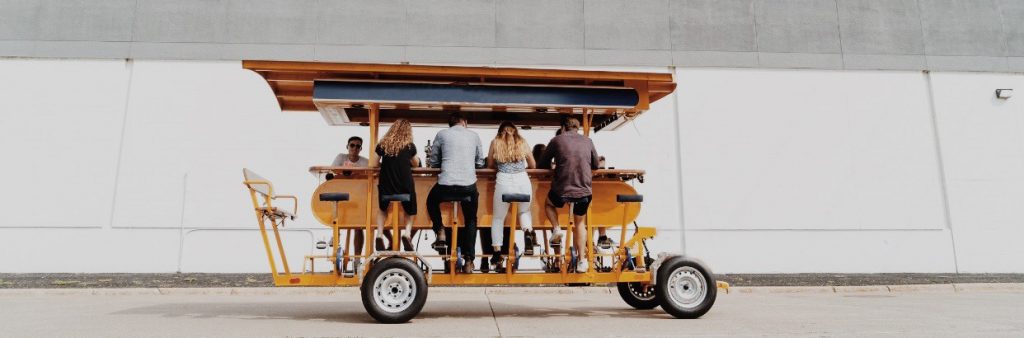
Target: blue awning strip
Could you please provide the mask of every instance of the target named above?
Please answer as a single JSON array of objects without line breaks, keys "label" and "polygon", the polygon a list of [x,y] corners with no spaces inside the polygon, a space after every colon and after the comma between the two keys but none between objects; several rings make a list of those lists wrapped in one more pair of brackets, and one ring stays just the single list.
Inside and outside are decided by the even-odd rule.
[{"label": "blue awning strip", "polygon": [[499,85],[435,84],[423,83],[359,82],[337,81],[314,81],[313,100],[333,100],[357,103],[411,103],[464,104],[484,106],[588,107],[633,108],[639,103],[639,96],[636,90],[630,88],[550,87]]}]

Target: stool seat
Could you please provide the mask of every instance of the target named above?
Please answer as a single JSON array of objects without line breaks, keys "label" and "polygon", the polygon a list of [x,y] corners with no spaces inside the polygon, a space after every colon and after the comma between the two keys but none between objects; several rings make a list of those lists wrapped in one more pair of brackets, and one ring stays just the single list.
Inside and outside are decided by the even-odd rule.
[{"label": "stool seat", "polygon": [[643,195],[639,194],[620,194],[616,196],[616,198],[617,202],[621,203],[632,202],[643,202]]},{"label": "stool seat", "polygon": [[502,194],[501,198],[503,202],[507,203],[518,202],[530,202],[531,198],[530,194],[518,194],[511,193],[507,194]]},{"label": "stool seat", "polygon": [[337,192],[331,193],[321,193],[319,196],[320,201],[337,202],[348,201],[350,196],[349,197],[349,193]]},{"label": "stool seat", "polygon": [[442,202],[452,202],[469,203],[471,199],[470,200],[470,196],[442,196],[441,199]]},{"label": "stool seat", "polygon": [[385,195],[381,196],[381,199],[386,202],[408,202],[412,199],[411,198],[410,194],[393,194],[389,195]]}]

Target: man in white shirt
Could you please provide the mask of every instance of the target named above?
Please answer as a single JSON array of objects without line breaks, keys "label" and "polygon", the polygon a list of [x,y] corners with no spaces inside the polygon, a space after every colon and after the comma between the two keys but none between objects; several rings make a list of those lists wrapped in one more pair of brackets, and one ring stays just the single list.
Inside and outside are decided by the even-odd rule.
[{"label": "man in white shirt", "polygon": [[[347,146],[347,153],[339,153],[332,163],[332,166],[349,167],[368,167],[368,159],[359,155],[361,151],[363,142],[362,138],[357,136],[353,136],[348,139]],[[364,241],[364,232],[361,228],[354,230],[354,240],[353,244],[356,255],[361,255]],[[360,262],[359,258],[353,259],[353,270],[358,269]],[[337,253],[340,257],[343,253],[340,245]],[[335,176],[331,174],[327,174],[328,181]],[[390,232],[385,232],[386,237],[390,240]]]},{"label": "man in white shirt", "polygon": [[347,153],[339,153],[333,161],[332,166],[351,167],[368,167],[368,159],[359,155],[361,151],[363,142],[362,138],[357,136],[353,136],[348,139],[347,146]]}]

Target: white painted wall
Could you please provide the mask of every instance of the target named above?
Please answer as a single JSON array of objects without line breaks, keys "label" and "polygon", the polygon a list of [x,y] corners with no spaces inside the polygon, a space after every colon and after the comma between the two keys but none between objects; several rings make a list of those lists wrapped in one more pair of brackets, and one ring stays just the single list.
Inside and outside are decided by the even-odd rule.
[{"label": "white painted wall", "polygon": [[[640,223],[659,227],[659,236],[649,245],[657,251],[685,251],[705,259],[718,272],[953,272],[958,261],[963,272],[1024,272],[1024,266],[1005,257],[1024,257],[1012,239],[1020,237],[1021,214],[1014,206],[1024,195],[1021,145],[1021,104],[990,100],[995,87],[1024,88],[1021,75],[932,74],[930,79],[922,73],[729,69],[679,69],[677,95],[662,100],[632,126],[596,134],[593,139],[611,167],[648,169],[647,182],[636,186],[647,197]],[[308,215],[309,199],[317,181],[305,170],[311,165],[328,163],[351,135],[368,136],[360,127],[328,127],[317,114],[280,113],[264,81],[235,62],[193,62],[0,59],[0,92],[5,96],[0,102],[0,184],[11,194],[0,195],[0,206],[15,211],[0,219],[0,272],[232,272],[269,271],[239,170],[246,166],[273,180],[278,190],[300,196],[300,217],[285,233],[292,268],[328,233]],[[547,143],[552,131],[526,131],[530,143]],[[939,141],[929,99],[929,80],[935,91]],[[417,143],[432,138],[437,129],[416,129]],[[951,219],[947,221],[943,185],[949,193]],[[493,137],[493,130],[478,130],[485,141]]]},{"label": "white painted wall", "polygon": [[950,212],[960,270],[966,272],[1024,272],[1024,247],[1020,243],[1024,237],[1024,102],[1020,97],[1004,100],[996,99],[994,93],[996,88],[1015,88],[1019,92],[1024,92],[1024,74],[931,73],[945,171],[950,199]]}]

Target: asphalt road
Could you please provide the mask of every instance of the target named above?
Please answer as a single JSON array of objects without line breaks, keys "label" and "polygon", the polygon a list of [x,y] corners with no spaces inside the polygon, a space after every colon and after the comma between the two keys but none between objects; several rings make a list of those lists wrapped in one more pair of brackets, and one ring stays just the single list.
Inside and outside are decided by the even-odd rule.
[{"label": "asphalt road", "polygon": [[632,310],[606,288],[431,288],[424,312],[410,323],[397,325],[376,324],[364,311],[355,288],[330,289],[313,292],[293,289],[243,289],[236,294],[217,294],[199,289],[176,289],[145,291],[137,289],[105,289],[96,293],[46,290],[36,292],[0,293],[0,336],[29,337],[54,336],[115,336],[134,337],[157,336],[596,336],[668,336],[691,335],[735,336],[947,336],[1024,337],[1024,292],[1018,290],[954,292],[952,287],[908,292],[857,290],[838,292],[819,292],[812,290],[789,292],[768,288],[754,288],[720,295],[715,308],[701,319],[693,320],[673,319],[659,309],[642,311]]}]

